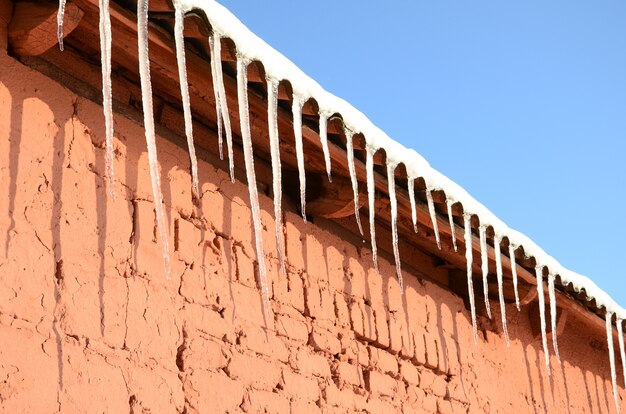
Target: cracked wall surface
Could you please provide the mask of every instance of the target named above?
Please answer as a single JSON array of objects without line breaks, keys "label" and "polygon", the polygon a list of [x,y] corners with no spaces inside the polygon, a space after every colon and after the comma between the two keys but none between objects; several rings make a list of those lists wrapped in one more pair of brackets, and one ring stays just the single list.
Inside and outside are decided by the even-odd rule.
[{"label": "cracked wall surface", "polygon": [[256,277],[251,216],[245,183],[230,183],[227,173],[200,160],[201,207],[192,204],[187,152],[162,138],[157,141],[172,252],[172,280],[164,280],[161,253],[157,240],[143,127],[119,115],[115,115],[115,170],[118,181],[115,201],[107,195],[104,177],[104,126],[100,107],[0,53],[0,305],[0,411],[10,413],[99,413],[258,413],[439,412],[443,413],[524,412],[612,412],[609,369],[602,335],[567,329],[559,340],[563,365],[552,360],[553,377],[546,376],[540,342],[532,335],[527,316],[508,307],[511,346],[508,350],[497,325],[481,314],[479,346],[473,344],[471,322],[462,298],[405,271],[406,294],[400,295],[393,265],[381,258],[379,275],[372,269],[368,250],[344,241],[336,229],[303,222],[296,212],[284,212],[288,275],[279,277],[274,239],[272,199],[261,195],[261,208],[268,259],[272,313],[265,322]]}]

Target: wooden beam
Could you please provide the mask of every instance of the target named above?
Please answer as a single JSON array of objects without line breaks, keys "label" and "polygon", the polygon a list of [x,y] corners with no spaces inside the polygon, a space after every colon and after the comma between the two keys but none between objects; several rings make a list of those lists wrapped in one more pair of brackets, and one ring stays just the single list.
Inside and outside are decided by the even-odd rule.
[{"label": "wooden beam", "polygon": [[[39,56],[57,44],[57,12],[58,4],[54,3],[32,2],[17,2],[14,11],[8,30],[8,36],[13,51],[22,56]],[[63,27],[63,38],[67,37],[78,25],[84,13],[75,3],[67,2],[65,9],[65,15]]]},{"label": "wooden beam", "polygon": [[7,50],[8,44],[8,27],[12,17],[13,11],[13,2],[10,0],[4,0],[0,2],[0,51],[3,51]]}]

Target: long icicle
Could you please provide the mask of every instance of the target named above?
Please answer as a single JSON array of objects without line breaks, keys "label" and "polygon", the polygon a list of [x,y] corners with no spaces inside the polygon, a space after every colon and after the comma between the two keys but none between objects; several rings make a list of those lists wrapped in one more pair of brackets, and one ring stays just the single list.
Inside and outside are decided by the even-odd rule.
[{"label": "long icicle", "polygon": [[354,153],[352,137],[352,132],[347,128],[345,128],[347,158],[349,170],[350,177],[352,185],[354,197],[354,204],[355,216],[359,231],[362,237],[363,233],[359,212],[359,203],[358,182],[356,176],[356,171],[354,161]]},{"label": "long icicle", "polygon": [[373,162],[374,150],[368,147],[367,149],[366,162],[367,187],[368,197],[369,222],[372,253],[373,261],[375,269],[378,273],[377,250],[375,228],[375,190],[373,168]]},{"label": "long icicle", "polygon": [[[216,115],[218,138],[218,148],[220,160],[223,160],[223,120],[219,90],[218,85],[217,67],[218,61],[215,54],[214,47],[214,41],[213,39],[214,33],[209,38],[210,61],[211,71],[216,109]],[[220,64],[221,60],[219,60]]]},{"label": "long icicle", "polygon": [[488,289],[488,254],[487,250],[486,227],[482,224],[479,228],[479,232],[481,253],[481,265],[483,288],[484,300],[488,317],[491,319],[491,311],[489,302]]},{"label": "long icicle", "polygon": [[433,228],[435,235],[437,245],[440,250],[441,248],[440,237],[434,204],[431,190],[427,187],[425,192],[428,206],[428,208],[433,226]]},{"label": "long icicle", "polygon": [[221,60],[221,38],[218,33],[214,32],[212,37],[208,40],[212,41],[212,60],[215,60],[216,79],[216,83],[219,95],[220,105],[226,138],[229,166],[230,177],[232,182],[235,182],[232,133],[224,82]]},{"label": "long icicle", "polygon": [[280,266],[281,275],[285,275],[284,250],[284,240],[282,214],[282,189],[281,166],[278,129],[278,117],[277,113],[278,97],[278,81],[271,79],[267,79],[268,99],[268,118],[273,182],[274,209],[276,245]]},{"label": "long icicle", "polygon": [[399,248],[398,242],[397,219],[397,203],[395,187],[395,173],[396,164],[390,163],[388,161],[387,166],[388,188],[390,198],[392,227],[392,241],[395,263],[397,278],[399,283],[400,291],[404,291]]},{"label": "long icicle", "polygon": [[452,206],[455,202],[449,198],[447,198],[446,201],[447,207],[447,211],[452,238],[453,246],[455,252],[457,252],[458,251],[454,221],[452,211]]},{"label": "long icicle", "polygon": [[516,247],[512,244],[509,244],[509,256],[511,264],[512,276],[514,290],[516,305],[518,312],[521,310],[520,306],[520,302],[518,288],[518,278],[516,265],[515,252]]},{"label": "long icicle", "polygon": [[553,347],[558,362],[561,363],[558,347],[557,334],[557,311],[555,289],[555,277],[553,274],[549,274],[548,279],[548,289],[550,304],[551,324]]},{"label": "long icicle", "polygon": [[409,178],[407,182],[407,187],[409,195],[411,210],[412,221],[415,233],[418,233],[417,220],[417,216],[414,185],[414,180],[413,178]]},{"label": "long icicle", "polygon": [[476,312],[473,282],[472,272],[473,260],[472,242],[471,223],[471,215],[467,213],[464,213],[464,230],[465,248],[465,252],[467,267],[467,276],[468,292],[470,304],[474,341],[477,346],[477,333]]},{"label": "long icicle", "polygon": [[59,5],[57,13],[57,37],[60,50],[62,51],[64,50],[63,35],[64,18],[65,12],[66,0],[59,0]]},{"label": "long icicle", "polygon": [[307,221],[306,216],[306,176],[304,156],[302,130],[302,109],[304,101],[301,97],[294,95],[292,104],[293,124],[297,163],[299,176],[301,211],[302,217],[305,223]]},{"label": "long icicle", "polygon": [[112,42],[111,29],[109,6],[109,0],[99,0],[99,25],[101,56],[102,78],[103,110],[105,122],[105,146],[106,150],[105,161],[105,173],[107,181],[107,186],[112,199],[116,200],[115,183],[115,178],[113,166],[113,135],[114,131],[113,120],[112,97],[111,68],[111,46]]},{"label": "long icicle", "polygon": [[607,312],[605,316],[606,321],[606,325],[607,341],[609,354],[611,375],[612,385],[613,391],[613,395],[616,407],[616,410],[619,414],[620,410],[619,396],[617,386],[616,373],[615,354],[614,350],[613,337],[612,321],[613,313]]},{"label": "long icicle", "polygon": [[239,114],[246,172],[253,222],[255,238],[255,243],[258,265],[263,305],[266,320],[269,320],[271,316],[270,311],[269,294],[263,245],[262,236],[262,227],[254,163],[249,118],[249,110],[247,90],[247,66],[248,62],[242,57],[238,55],[237,62],[237,86],[238,94]]},{"label": "long icicle", "polygon": [[623,371],[624,381],[626,387],[626,354],[624,342],[623,331],[622,325],[623,321],[621,318],[617,318],[616,323],[617,328],[619,345]]},{"label": "long icicle", "polygon": [[144,124],[148,155],[157,226],[160,240],[162,245],[162,250],[166,279],[169,280],[171,276],[168,233],[165,220],[162,198],[159,168],[157,157],[153,111],[152,88],[151,84],[148,42],[148,0],[139,0],[137,6],[138,48],[139,67],[142,97],[142,105],[144,116]]},{"label": "long icicle", "polygon": [[326,113],[320,112],[319,117],[319,134],[325,161],[326,170],[329,182],[332,182],[331,169],[331,161],[329,149],[328,145],[327,128],[328,116]]},{"label": "long icicle", "polygon": [[174,2],[175,8],[175,26],[174,31],[179,79],[180,89],[183,107],[186,138],[189,152],[191,169],[193,195],[196,199],[200,199],[198,180],[198,169],[194,143],[193,138],[193,128],[188,83],[185,54],[184,33],[184,19],[185,11],[179,6],[177,2]]},{"label": "long icicle", "polygon": [[503,275],[501,255],[500,241],[500,237],[496,234],[494,236],[494,246],[495,252],[496,266],[498,289],[501,317],[503,331],[507,347],[510,347],[510,342],[508,333],[506,313],[506,309],[503,291]]},{"label": "long icicle", "polygon": [[551,376],[550,358],[547,341],[546,325],[545,306],[545,302],[543,282],[543,266],[539,265],[535,267],[536,275],[537,289],[539,301],[539,309],[541,326],[542,342],[544,352],[545,360],[548,376]]}]

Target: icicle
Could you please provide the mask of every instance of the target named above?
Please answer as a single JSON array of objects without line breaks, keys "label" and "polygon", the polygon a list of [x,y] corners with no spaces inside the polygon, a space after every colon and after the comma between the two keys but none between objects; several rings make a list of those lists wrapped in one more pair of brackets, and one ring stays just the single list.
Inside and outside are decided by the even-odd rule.
[{"label": "icicle", "polygon": [[218,91],[221,114],[226,135],[227,148],[229,163],[229,168],[231,181],[235,182],[233,152],[232,133],[224,82],[221,61],[221,44],[220,35],[214,31],[213,35],[209,38],[211,53],[211,62],[215,61],[215,67],[216,81],[214,87],[217,87]]},{"label": "icicle", "polygon": [[268,321],[271,315],[270,312],[269,293],[266,274],[266,269],[262,237],[262,226],[254,166],[253,151],[250,129],[249,116],[249,110],[247,90],[247,63],[242,56],[238,56],[237,61],[237,82],[239,113],[244,154],[244,157],[253,222],[255,238],[255,243],[263,304],[265,315]]},{"label": "icicle", "polygon": [[440,238],[437,221],[436,217],[436,213],[431,191],[428,187],[426,190],[426,195],[428,207],[435,235],[437,245],[439,249],[441,249]]},{"label": "icicle", "polygon": [[105,123],[105,146],[106,148],[105,167],[108,191],[114,201],[116,197],[115,188],[115,179],[113,167],[113,120],[112,97],[111,72],[111,44],[112,40],[109,7],[109,0],[99,0],[99,25],[101,56],[102,78],[103,108]]},{"label": "icicle", "polygon": [[64,15],[65,13],[66,0],[59,0],[59,5],[57,13],[57,36],[60,50],[62,51],[64,50],[63,37]]},{"label": "icicle", "polygon": [[618,335],[619,345],[623,371],[624,379],[624,383],[626,387],[626,353],[624,343],[623,330],[622,325],[623,321],[621,318],[617,318],[616,322]]},{"label": "icicle", "polygon": [[489,302],[488,291],[488,254],[487,247],[486,230],[486,226],[481,225],[479,228],[480,243],[481,253],[481,267],[482,273],[483,287],[484,299],[488,317],[491,319],[491,311]]},{"label": "icicle", "polygon": [[175,27],[174,31],[176,48],[176,52],[179,76],[179,81],[183,108],[185,125],[185,130],[190,158],[192,181],[192,186],[193,194],[196,199],[200,199],[198,180],[198,172],[197,161],[193,139],[193,134],[192,117],[190,103],[186,65],[184,38],[184,10],[179,6],[177,2],[174,2],[175,8]]},{"label": "icicle", "polygon": [[302,133],[302,109],[304,101],[301,97],[294,95],[292,104],[293,124],[295,140],[296,155],[299,175],[301,211],[302,217],[305,223],[306,221],[306,178],[304,160],[303,142]]},{"label": "icicle", "polygon": [[284,239],[282,217],[282,190],[281,165],[279,143],[277,110],[278,100],[278,81],[267,79],[268,95],[268,121],[270,141],[273,182],[275,226],[276,244],[280,266],[281,274],[285,275],[284,250]]},{"label": "icicle", "polygon": [[408,179],[407,185],[410,201],[412,216],[412,220],[415,233],[418,233],[417,220],[417,216],[415,196],[414,187],[414,179],[410,178],[411,179]]},{"label": "icicle", "polygon": [[547,342],[546,325],[545,306],[545,302],[543,282],[543,266],[538,265],[535,269],[536,273],[537,283],[537,289],[539,301],[540,320],[541,324],[542,343],[545,357],[545,361],[548,375],[551,376],[550,359]]},{"label": "icicle", "polygon": [[359,214],[359,203],[358,182],[356,176],[356,171],[354,163],[354,153],[353,146],[352,135],[351,131],[347,128],[345,128],[347,158],[350,176],[354,195],[354,203],[355,215],[359,231],[362,237],[363,236],[363,232]]},{"label": "icicle", "polygon": [[503,292],[503,274],[501,257],[500,238],[497,234],[494,237],[494,247],[495,251],[496,267],[498,287],[501,316],[503,331],[507,347],[510,347],[510,344],[507,326],[506,317],[506,310],[504,297]]},{"label": "icicle", "polygon": [[447,213],[448,215],[451,232],[454,251],[457,252],[458,250],[455,231],[455,227],[453,217],[452,210],[452,206],[455,202],[449,198],[446,199],[447,209]]},{"label": "icicle", "polygon": [[515,294],[516,306],[519,313],[520,309],[520,304],[518,288],[518,279],[516,266],[515,251],[515,246],[509,243],[509,256],[511,264],[512,275],[514,291]]},{"label": "icicle", "polygon": [[215,103],[216,105],[216,115],[218,138],[218,147],[220,160],[223,160],[223,125],[222,127],[223,120],[221,104],[219,93],[218,83],[217,68],[217,62],[213,44],[214,44],[213,35],[209,36],[210,62],[213,86]]},{"label": "icicle", "polygon": [[327,126],[328,116],[324,113],[320,112],[319,117],[319,123],[320,139],[324,156],[327,174],[329,182],[332,182],[331,171],[331,162],[328,144],[327,133]]},{"label": "icicle", "polygon": [[150,75],[150,68],[148,44],[148,0],[139,0],[137,6],[138,48],[139,67],[141,86],[145,134],[147,145],[152,187],[158,231],[162,246],[162,251],[164,263],[166,279],[170,279],[171,271],[170,267],[169,246],[169,241],[162,201],[159,167],[157,157],[153,112],[152,89]]},{"label": "icicle", "polygon": [[471,312],[472,323],[474,338],[474,343],[477,344],[477,334],[476,311],[474,293],[472,273],[473,257],[472,244],[471,221],[471,215],[467,213],[464,213],[464,229],[465,249],[465,253],[467,265],[467,278],[468,290]]},{"label": "icicle", "polygon": [[397,219],[397,202],[395,188],[395,177],[394,172],[397,165],[387,162],[387,169],[388,185],[391,209],[392,231],[392,240],[397,277],[400,287],[400,291],[403,292],[403,280],[401,270],[401,265],[398,242]]},{"label": "icicle", "polygon": [[555,276],[551,274],[548,277],[548,288],[550,304],[551,323],[553,346],[559,365],[561,362],[560,357],[558,349],[557,334],[557,309],[556,305],[555,284]]},{"label": "icicle", "polygon": [[367,149],[366,162],[367,187],[368,197],[369,222],[371,243],[374,267],[378,273],[377,252],[375,229],[375,190],[373,170],[373,162],[374,150],[368,147]]},{"label": "icicle", "polygon": [[620,406],[619,399],[616,376],[615,352],[614,351],[613,336],[612,321],[613,313],[607,312],[605,316],[606,322],[606,328],[608,348],[609,354],[613,394],[617,412],[620,413]]}]

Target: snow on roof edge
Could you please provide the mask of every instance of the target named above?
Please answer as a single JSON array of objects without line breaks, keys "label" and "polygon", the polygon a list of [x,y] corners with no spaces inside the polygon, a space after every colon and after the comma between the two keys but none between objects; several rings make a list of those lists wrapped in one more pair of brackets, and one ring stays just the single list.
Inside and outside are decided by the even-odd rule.
[{"label": "snow on roof edge", "polygon": [[524,234],[510,228],[486,207],[470,195],[459,185],[435,169],[415,150],[407,148],[390,138],[386,133],[376,126],[361,112],[344,100],[328,92],[286,57],[274,49],[256,35],[225,7],[213,0],[174,0],[175,4],[184,10],[200,9],[204,11],[214,31],[223,37],[229,38],[235,43],[238,55],[250,61],[260,61],[264,66],[267,77],[277,80],[289,80],[293,89],[293,94],[303,99],[313,98],[318,102],[320,114],[341,113],[345,126],[355,133],[362,133],[366,139],[367,145],[375,149],[383,148],[386,152],[388,162],[405,165],[409,179],[422,177],[430,190],[444,190],[448,199],[461,203],[465,212],[479,217],[481,226],[492,227],[495,233],[501,237],[507,237],[514,247],[523,247],[526,256],[535,258],[538,267],[546,267],[551,275],[560,277],[564,285],[571,284],[577,293],[584,290],[589,300],[595,299],[597,306],[605,309],[607,313],[615,313],[618,319],[626,319],[626,310],[618,304],[589,278],[567,269]]}]

